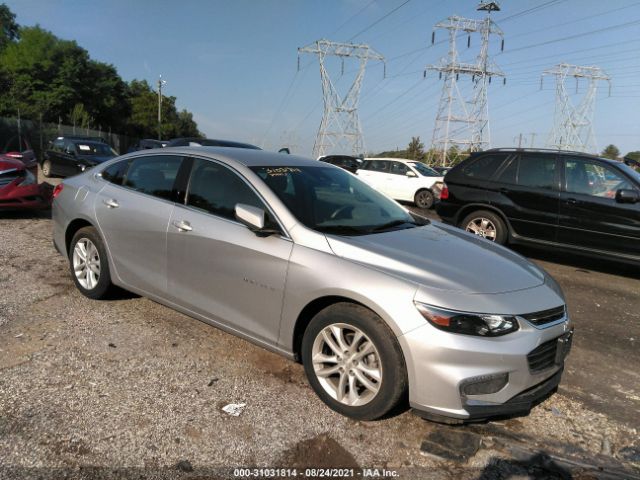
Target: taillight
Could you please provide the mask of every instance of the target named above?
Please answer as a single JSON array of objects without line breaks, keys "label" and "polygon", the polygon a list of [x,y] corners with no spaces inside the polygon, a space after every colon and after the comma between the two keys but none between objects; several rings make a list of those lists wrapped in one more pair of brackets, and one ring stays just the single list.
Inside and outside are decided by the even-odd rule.
[{"label": "taillight", "polygon": [[9,157],[16,159],[22,159],[23,157],[23,155],[19,153],[15,153],[12,152],[8,153],[7,152],[6,156]]},{"label": "taillight", "polygon": [[446,184],[443,184],[443,186],[440,193],[440,200],[445,200],[449,198],[449,192],[448,188]]},{"label": "taillight", "polygon": [[63,184],[59,184],[55,186],[52,195],[52,197],[55,198],[61,193],[64,187],[64,185]]}]

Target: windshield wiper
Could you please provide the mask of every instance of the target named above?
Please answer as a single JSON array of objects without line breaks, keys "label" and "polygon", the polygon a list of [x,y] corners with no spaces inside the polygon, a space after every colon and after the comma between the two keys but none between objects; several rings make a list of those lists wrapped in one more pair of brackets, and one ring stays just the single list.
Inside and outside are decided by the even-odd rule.
[{"label": "windshield wiper", "polygon": [[413,226],[419,226],[418,222],[410,220],[394,220],[389,222],[375,227],[369,230],[372,232],[379,232],[387,230],[400,225],[409,224]]},{"label": "windshield wiper", "polygon": [[331,225],[321,226],[322,225],[314,227],[316,230],[324,233],[362,235],[369,233],[369,231],[359,228],[346,225]]}]

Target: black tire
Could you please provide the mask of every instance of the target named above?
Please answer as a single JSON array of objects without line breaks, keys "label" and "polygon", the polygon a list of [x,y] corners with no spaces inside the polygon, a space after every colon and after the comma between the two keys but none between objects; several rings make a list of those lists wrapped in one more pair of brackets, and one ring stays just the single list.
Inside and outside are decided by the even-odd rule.
[{"label": "black tire", "polygon": [[[311,321],[305,331],[302,343],[302,359],[306,375],[310,384],[320,399],[332,409],[348,417],[359,420],[374,420],[384,416],[396,407],[406,396],[408,384],[407,373],[403,354],[394,334],[386,324],[373,312],[362,306],[345,302],[332,305],[319,312]],[[333,324],[344,324],[355,327],[365,334],[375,347],[378,354],[382,373],[378,392],[365,405],[351,406],[340,402],[329,394],[320,383],[316,374],[312,360],[313,346],[317,336],[321,335],[322,330]]]},{"label": "black tire", "polygon": [[[505,223],[499,215],[493,212],[486,210],[477,210],[465,216],[463,220],[460,222],[459,227],[471,233],[477,233],[475,234],[501,245],[506,244],[508,239],[508,232]],[[482,233],[472,231],[471,223],[478,222],[482,222],[483,218],[488,221],[489,231],[494,229],[495,233],[494,238],[490,238],[490,235],[486,230],[484,236]]]},{"label": "black tire", "polygon": [[[74,282],[79,291],[88,298],[95,299],[103,299],[109,296],[114,287],[111,281],[107,253],[102,240],[95,227],[85,227],[78,230],[74,235],[70,244],[69,251],[69,262],[71,275]],[[96,285],[91,288],[87,288],[81,284],[74,270],[74,251],[78,242],[87,239],[97,248],[100,273]]]},{"label": "black tire", "polygon": [[45,159],[41,166],[41,170],[44,177],[49,178],[52,176],[51,171],[51,163],[49,159]]},{"label": "black tire", "polygon": [[434,201],[434,196],[432,192],[426,189],[422,189],[417,192],[414,197],[414,204],[419,208],[425,209],[429,209],[433,207]]}]

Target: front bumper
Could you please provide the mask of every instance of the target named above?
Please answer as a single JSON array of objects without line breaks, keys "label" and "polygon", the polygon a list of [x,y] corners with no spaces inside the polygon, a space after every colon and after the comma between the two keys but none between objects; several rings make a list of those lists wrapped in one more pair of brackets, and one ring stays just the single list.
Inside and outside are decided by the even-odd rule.
[{"label": "front bumper", "polygon": [[[502,337],[486,338],[452,334],[440,331],[427,324],[399,337],[408,368],[410,405],[419,415],[433,420],[448,423],[459,423],[483,420],[487,418],[528,413],[530,409],[549,395],[559,384],[570,342],[562,343],[559,339],[569,338],[571,334],[570,321],[566,318],[546,328],[538,328],[520,319],[520,330]],[[463,386],[471,379],[505,375],[509,376],[504,386],[494,393],[467,395],[463,392]],[[557,351],[549,352],[550,358],[540,369],[528,354],[549,350],[545,346],[558,342]]]}]

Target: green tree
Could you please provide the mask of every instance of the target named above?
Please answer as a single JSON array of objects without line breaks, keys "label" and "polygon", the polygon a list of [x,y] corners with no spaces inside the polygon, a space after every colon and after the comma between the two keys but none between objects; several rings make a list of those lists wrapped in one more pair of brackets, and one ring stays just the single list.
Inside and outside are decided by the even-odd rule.
[{"label": "green tree", "polygon": [[620,151],[615,145],[611,144],[610,144],[602,151],[601,155],[606,158],[615,159],[613,160],[618,159],[620,155]]},{"label": "green tree", "polygon": [[420,140],[420,136],[416,137],[412,137],[410,142],[406,150],[407,154],[407,158],[422,161],[424,157],[424,144]]},{"label": "green tree", "polygon": [[624,156],[627,157],[637,161],[640,161],[640,151],[631,151]]},{"label": "green tree", "polygon": [[15,14],[10,10],[6,4],[2,3],[0,6],[0,50],[4,49],[5,46],[19,38],[19,27],[15,20]]}]

